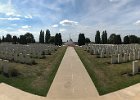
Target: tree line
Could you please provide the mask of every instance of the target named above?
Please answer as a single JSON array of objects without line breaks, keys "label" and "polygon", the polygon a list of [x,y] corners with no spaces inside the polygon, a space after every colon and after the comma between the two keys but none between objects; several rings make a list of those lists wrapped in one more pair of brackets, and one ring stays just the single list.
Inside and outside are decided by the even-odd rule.
[{"label": "tree line", "polygon": [[[12,36],[11,34],[7,34],[6,36],[2,36],[2,38],[0,38],[0,43],[3,42],[10,42],[14,44],[18,44],[17,43],[21,44],[36,43],[35,38],[34,40],[34,35],[31,33],[27,32],[26,34],[22,35],[21,34],[18,38],[16,35]],[[44,31],[41,30],[40,32],[39,39],[39,43],[43,43],[50,44],[60,45],[61,47],[62,43],[62,38],[61,33],[56,33],[56,35],[55,36],[51,36],[50,31],[51,30],[47,29],[44,37]]]},{"label": "tree line", "polygon": [[[139,43],[140,45],[140,37],[138,37],[135,35],[128,35],[124,36],[124,38],[121,37],[121,35],[113,33],[109,36],[109,37],[108,39],[108,35],[106,30],[101,33],[98,29],[98,31],[96,31],[95,38],[95,44],[126,44]],[[79,46],[83,45],[87,44],[85,43],[90,43],[90,39],[89,38],[85,38],[85,37],[84,33],[81,34],[80,32],[78,39],[78,44]],[[87,41],[88,39],[88,42]]]},{"label": "tree line", "polygon": [[46,34],[42,29],[40,32],[39,39],[39,43],[49,43],[57,45],[60,45],[61,47],[62,43],[62,38],[61,33],[56,33],[56,35],[55,36],[51,36],[50,32],[51,31],[47,29],[46,32]]},{"label": "tree line", "polygon": [[21,44],[34,43],[35,43],[35,40],[33,35],[32,34],[32,33],[27,32],[26,34],[22,35],[21,35],[18,37],[14,35],[13,37],[11,34],[7,34],[4,38],[4,36],[2,36],[2,40],[0,37],[0,42],[12,42],[13,44],[17,44],[17,43]]}]

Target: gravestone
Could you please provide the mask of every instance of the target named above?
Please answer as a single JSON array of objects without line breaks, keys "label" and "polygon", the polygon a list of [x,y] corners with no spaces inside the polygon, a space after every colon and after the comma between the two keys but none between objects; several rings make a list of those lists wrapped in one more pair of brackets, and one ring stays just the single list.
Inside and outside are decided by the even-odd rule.
[{"label": "gravestone", "polygon": [[132,74],[134,75],[138,73],[138,61],[133,61],[132,64]]}]

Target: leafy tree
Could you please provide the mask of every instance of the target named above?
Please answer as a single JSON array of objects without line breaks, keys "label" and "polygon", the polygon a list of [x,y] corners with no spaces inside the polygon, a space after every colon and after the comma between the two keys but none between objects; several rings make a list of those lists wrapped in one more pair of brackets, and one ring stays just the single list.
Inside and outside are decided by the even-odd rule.
[{"label": "leafy tree", "polygon": [[122,44],[121,36],[120,35],[116,35],[116,39],[115,42],[116,40],[115,44]]},{"label": "leafy tree", "polygon": [[85,45],[85,36],[82,32],[81,34],[80,32],[78,40],[78,44],[79,46],[84,45]]},{"label": "leafy tree", "polygon": [[15,44],[19,41],[18,40],[17,36],[13,36],[13,44]]},{"label": "leafy tree", "polygon": [[49,40],[51,36],[50,35],[50,31],[48,30],[46,30],[45,41],[45,43],[49,43]]},{"label": "leafy tree", "polygon": [[101,31],[97,31],[95,37],[95,42],[96,44],[100,44],[101,43],[100,32]]},{"label": "leafy tree", "polygon": [[116,44],[116,34],[111,34],[108,40],[108,43],[112,44]]},{"label": "leafy tree", "polygon": [[129,38],[130,43],[138,43],[138,37],[134,35],[130,35]]},{"label": "leafy tree", "polygon": [[124,44],[129,44],[130,43],[128,34],[127,36],[125,36],[123,40]]},{"label": "leafy tree", "polygon": [[85,38],[85,43],[88,44],[91,42],[89,38]]},{"label": "leafy tree", "polygon": [[51,36],[49,40],[49,43],[54,44],[55,42],[55,37],[53,36]]},{"label": "leafy tree", "polygon": [[9,34],[7,34],[6,37],[5,42],[12,42],[12,36]]},{"label": "leafy tree", "polygon": [[27,44],[26,36],[24,35],[20,35],[20,38],[19,43],[22,44]]},{"label": "leafy tree", "polygon": [[44,31],[41,30],[40,33],[39,39],[39,43],[44,43]]},{"label": "leafy tree", "polygon": [[105,31],[103,31],[102,36],[102,42],[103,44],[107,44],[107,32]]},{"label": "leafy tree", "polygon": [[29,33],[27,33],[24,35],[26,38],[27,43],[35,43],[35,40],[33,34],[28,32]]}]

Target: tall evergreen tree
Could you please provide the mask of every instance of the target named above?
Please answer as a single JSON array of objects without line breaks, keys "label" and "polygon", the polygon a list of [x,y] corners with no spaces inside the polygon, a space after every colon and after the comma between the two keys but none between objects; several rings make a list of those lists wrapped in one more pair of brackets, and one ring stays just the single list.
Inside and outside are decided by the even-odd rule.
[{"label": "tall evergreen tree", "polygon": [[47,28],[45,38],[45,43],[49,43],[49,40],[51,36],[50,37],[50,32]]},{"label": "tall evergreen tree", "polygon": [[61,33],[56,33],[55,38],[55,45],[57,45],[61,46],[62,44],[62,40]]},{"label": "tall evergreen tree", "polygon": [[59,35],[60,34],[56,33],[55,38],[55,45],[59,45]]},{"label": "tall evergreen tree", "polygon": [[96,33],[95,38],[95,42],[96,44],[100,44],[101,42],[100,33],[99,29]]},{"label": "tall evergreen tree", "polygon": [[13,36],[13,44],[15,44],[19,41],[18,40],[17,36]]},{"label": "tall evergreen tree", "polygon": [[85,45],[85,35],[82,33],[80,33],[78,39],[78,44],[79,46],[84,45]]},{"label": "tall evergreen tree", "polygon": [[41,30],[40,32],[39,39],[39,43],[44,43],[44,31]]},{"label": "tall evergreen tree", "polygon": [[58,43],[59,41],[59,46],[63,45],[62,44],[62,38],[61,33],[58,34],[59,38],[58,36],[59,40]]},{"label": "tall evergreen tree", "polygon": [[104,32],[103,30],[102,37],[102,44],[107,44],[107,34],[106,29]]}]

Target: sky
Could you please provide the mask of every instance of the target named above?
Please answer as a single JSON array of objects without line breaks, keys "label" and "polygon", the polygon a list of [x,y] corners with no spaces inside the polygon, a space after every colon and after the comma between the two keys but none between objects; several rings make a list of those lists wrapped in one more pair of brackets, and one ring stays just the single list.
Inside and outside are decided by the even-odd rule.
[{"label": "sky", "polygon": [[134,34],[140,37],[140,0],[0,0],[0,35],[1,37],[6,35],[7,34],[16,35],[18,36],[26,33],[27,32],[31,32],[34,36],[36,40],[37,41],[38,41],[39,33],[41,29],[45,31],[46,29],[50,29],[51,35],[54,35],[59,32],[62,34],[63,40],[64,41],[68,40],[70,37],[74,40],[72,41],[77,41],[79,32],[80,33],[84,33],[86,37],[90,38],[92,42],[93,40],[97,30],[104,31],[102,30],[107,30],[108,34],[108,36],[113,33],[120,34],[122,36]]}]

